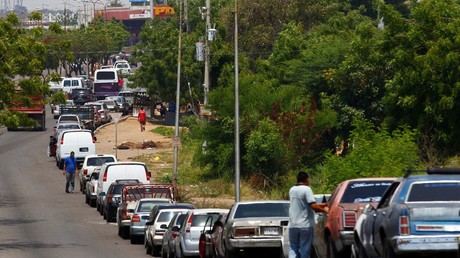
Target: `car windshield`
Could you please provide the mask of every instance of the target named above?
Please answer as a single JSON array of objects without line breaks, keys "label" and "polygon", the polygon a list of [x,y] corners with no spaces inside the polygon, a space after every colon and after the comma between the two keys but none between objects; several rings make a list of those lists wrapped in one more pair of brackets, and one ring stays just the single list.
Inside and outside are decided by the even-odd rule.
[{"label": "car windshield", "polygon": [[158,217],[157,222],[168,222],[173,218],[175,214],[179,213],[179,211],[168,211],[166,212],[161,212]]},{"label": "car windshield", "polygon": [[252,218],[275,217],[289,217],[289,203],[283,203],[262,203],[242,204],[238,205],[237,209],[235,213],[234,218]]},{"label": "car windshield", "polygon": [[460,201],[460,182],[423,182],[421,183],[416,183],[412,184],[408,197],[407,202],[439,202],[456,201]]},{"label": "car windshield", "polygon": [[115,162],[115,159],[112,157],[96,157],[92,158],[88,158],[87,163],[88,166],[101,166],[106,163],[111,162]]},{"label": "car windshield", "polygon": [[344,193],[340,202],[343,203],[352,203],[375,202],[379,202],[386,189],[391,185],[392,181],[388,180],[384,181],[350,181]]}]

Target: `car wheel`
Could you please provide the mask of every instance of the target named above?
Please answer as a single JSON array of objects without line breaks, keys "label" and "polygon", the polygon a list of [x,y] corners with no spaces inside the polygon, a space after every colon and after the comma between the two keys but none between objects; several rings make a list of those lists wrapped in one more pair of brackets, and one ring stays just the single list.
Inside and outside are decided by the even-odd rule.
[{"label": "car wheel", "polygon": [[146,250],[146,254],[151,254],[152,250],[152,248],[149,244],[147,240],[146,241],[145,246]]},{"label": "car wheel", "polygon": [[157,246],[153,245],[151,255],[154,256],[158,256],[160,255],[161,247],[162,246]]},{"label": "car wheel", "polygon": [[353,253],[355,254],[356,258],[368,258],[368,257],[364,249],[364,247],[360,241],[359,243],[359,239],[358,241],[353,247],[355,248],[354,252],[352,250],[352,255]]},{"label": "car wheel", "polygon": [[138,240],[138,237],[136,236],[132,236],[131,234],[130,239],[130,243],[133,244],[137,244]]},{"label": "car wheel", "polygon": [[383,245],[383,253],[382,258],[397,258],[400,256],[396,255],[396,254],[391,246],[390,242],[387,238],[386,240],[384,237],[381,239],[385,239]]},{"label": "car wheel", "polygon": [[62,159],[60,162],[59,160],[58,167],[58,168],[62,170],[64,166],[64,162]]},{"label": "car wheel", "polygon": [[89,203],[90,201],[90,206],[92,207],[96,207],[96,200],[91,200],[90,198]]},{"label": "car wheel", "polygon": [[331,236],[328,236],[327,239],[327,258],[338,258],[338,254],[333,241]]},{"label": "car wheel", "polygon": [[129,235],[129,227],[122,227],[121,230],[122,230],[121,233],[121,237],[124,239],[128,239]]},{"label": "car wheel", "polygon": [[90,201],[88,195],[85,194],[85,203],[89,205],[90,203]]}]

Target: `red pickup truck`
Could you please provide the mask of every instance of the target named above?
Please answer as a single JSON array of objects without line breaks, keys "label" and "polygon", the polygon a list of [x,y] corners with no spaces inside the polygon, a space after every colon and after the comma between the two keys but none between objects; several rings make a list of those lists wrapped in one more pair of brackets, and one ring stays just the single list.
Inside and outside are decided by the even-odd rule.
[{"label": "red pickup truck", "polygon": [[353,243],[353,230],[359,215],[361,215],[364,206],[369,203],[376,206],[379,201],[386,190],[396,178],[362,178],[358,179],[352,179],[341,182],[331,195],[328,202],[329,214],[318,213],[316,222],[314,228],[313,250],[315,251],[316,257],[338,258],[339,257],[350,257],[351,246]]}]

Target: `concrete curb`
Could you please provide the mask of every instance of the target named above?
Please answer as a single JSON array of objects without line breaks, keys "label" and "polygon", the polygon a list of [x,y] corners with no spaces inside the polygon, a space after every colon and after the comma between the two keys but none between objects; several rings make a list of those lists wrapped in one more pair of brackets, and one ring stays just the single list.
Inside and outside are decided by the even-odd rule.
[{"label": "concrete curb", "polygon": [[[109,125],[111,125],[115,123],[116,122],[112,121],[108,123],[102,125],[97,128],[96,129],[94,132],[95,136],[99,130],[100,129],[105,127]],[[131,115],[125,115],[127,116],[122,116],[119,120],[118,122],[124,121],[131,117],[134,117]]]}]

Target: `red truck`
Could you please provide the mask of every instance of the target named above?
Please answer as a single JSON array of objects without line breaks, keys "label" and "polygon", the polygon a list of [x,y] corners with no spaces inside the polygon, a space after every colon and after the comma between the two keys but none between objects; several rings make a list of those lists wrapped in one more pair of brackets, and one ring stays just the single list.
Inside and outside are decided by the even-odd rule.
[{"label": "red truck", "polygon": [[[24,102],[19,102],[9,107],[8,110],[11,111],[23,113],[27,115],[27,117],[31,118],[36,122],[31,124],[24,121],[18,124],[16,123],[7,125],[7,130],[9,131],[21,129],[29,129],[45,131],[46,129],[46,115],[44,97],[42,96],[31,96],[31,105],[28,105]],[[17,94],[21,94],[21,92],[17,92]]]}]

